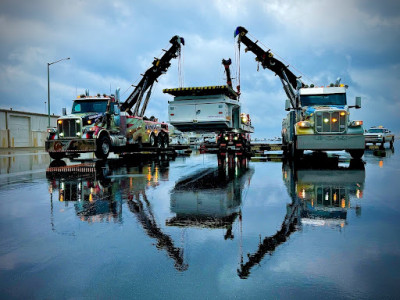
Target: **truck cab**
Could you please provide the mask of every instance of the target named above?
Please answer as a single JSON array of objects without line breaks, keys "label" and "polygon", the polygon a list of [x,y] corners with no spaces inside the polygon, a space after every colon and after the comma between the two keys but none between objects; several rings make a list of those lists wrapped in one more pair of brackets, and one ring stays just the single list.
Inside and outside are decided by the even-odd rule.
[{"label": "truck cab", "polygon": [[[346,88],[343,84],[339,84],[326,87],[310,87],[306,86],[299,89],[300,106],[292,110],[283,121],[282,126],[282,134],[283,144],[290,148],[291,145],[293,151],[301,152],[305,150],[320,151],[329,151],[346,150],[355,158],[361,158],[364,152],[364,147],[365,141],[363,133],[363,121],[351,121],[349,108],[353,107],[357,108],[361,108],[361,99],[357,96],[355,105],[350,107],[347,103]],[[289,110],[287,103],[287,110]]]}]

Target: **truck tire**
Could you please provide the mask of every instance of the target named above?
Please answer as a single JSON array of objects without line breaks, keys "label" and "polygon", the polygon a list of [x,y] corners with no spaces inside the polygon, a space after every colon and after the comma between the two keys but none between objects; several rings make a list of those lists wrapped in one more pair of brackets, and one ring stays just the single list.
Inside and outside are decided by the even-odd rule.
[{"label": "truck tire", "polygon": [[358,149],[354,150],[349,150],[349,152],[353,159],[361,159],[361,158],[364,154],[364,149]]},{"label": "truck tire", "polygon": [[383,140],[381,144],[381,148],[384,148],[384,145],[386,141],[385,142],[385,138],[383,138]]},{"label": "truck tire", "polygon": [[162,149],[166,149],[168,146],[168,135],[164,133],[160,133],[158,136],[158,142],[157,140],[158,148]]},{"label": "truck tire", "polygon": [[394,140],[394,138],[392,138],[390,142],[390,148],[393,148]]},{"label": "truck tire", "polygon": [[303,150],[299,150],[296,148],[296,144],[295,143],[291,143],[293,144],[290,144],[290,151],[289,153],[291,158],[294,160],[300,159],[303,154],[304,151]]},{"label": "truck tire", "polygon": [[97,142],[97,148],[95,152],[95,156],[99,159],[105,159],[108,157],[111,147],[111,143],[108,137],[107,136],[103,136],[98,139]]},{"label": "truck tire", "polygon": [[162,148],[165,149],[169,147],[169,138],[168,133],[167,135],[166,133],[162,135],[162,137],[163,143]]},{"label": "truck tire", "polygon": [[53,159],[55,160],[59,160],[65,157],[66,157],[65,153],[61,152],[49,152],[49,156]]},{"label": "truck tire", "polygon": [[156,136],[152,133],[150,136],[150,146],[152,147],[156,147],[157,145],[157,140]]}]

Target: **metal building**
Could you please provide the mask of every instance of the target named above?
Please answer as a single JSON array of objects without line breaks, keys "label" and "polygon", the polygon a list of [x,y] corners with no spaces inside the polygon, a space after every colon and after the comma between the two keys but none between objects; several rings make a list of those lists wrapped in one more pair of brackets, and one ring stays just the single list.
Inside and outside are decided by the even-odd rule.
[{"label": "metal building", "polygon": [[[20,111],[15,111],[11,109],[0,109],[0,148],[36,147],[44,147],[47,134],[48,115],[46,114],[32,113]],[[55,127],[58,116],[52,115],[50,119],[50,125]]]}]

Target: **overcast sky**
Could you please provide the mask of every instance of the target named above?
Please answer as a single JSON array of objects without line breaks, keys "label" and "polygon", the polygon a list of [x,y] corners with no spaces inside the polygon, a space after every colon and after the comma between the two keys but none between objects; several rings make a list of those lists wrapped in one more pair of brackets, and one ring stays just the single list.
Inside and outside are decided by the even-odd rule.
[{"label": "overcast sky", "polygon": [[[362,96],[362,109],[352,111],[352,118],[364,120],[366,126],[383,125],[400,134],[400,103],[398,90],[400,86],[400,1],[350,0],[325,1],[233,0],[228,1],[216,0],[191,1],[177,0],[116,1],[62,0],[1,0],[0,5],[0,71],[1,107],[47,114],[47,63],[67,57],[72,58],[50,66],[51,92],[51,113],[60,114],[63,106],[70,110],[73,99],[87,89],[93,94],[114,92],[117,87],[121,87],[122,101],[132,92],[131,85],[139,80],[154,59],[162,54],[162,49],[168,49],[171,36],[178,35],[184,37],[186,42],[182,59],[184,86],[225,85],[225,76],[221,62],[222,58],[235,58],[236,43],[233,36],[236,26],[245,26],[252,38],[259,40],[277,56],[293,67],[292,71],[307,83],[327,85],[340,76],[343,83],[348,84],[348,102],[353,105],[355,96]],[[279,79],[269,70],[258,69],[252,53],[244,53],[242,47],[240,66],[243,111],[250,113],[255,129],[254,137],[267,137],[280,136],[281,123],[286,113],[284,109],[286,98]],[[167,122],[168,101],[173,97],[162,93],[163,88],[179,87],[178,60],[173,60],[169,71],[159,79],[145,115],[154,115]],[[233,64],[231,71],[235,77],[239,65]]]}]

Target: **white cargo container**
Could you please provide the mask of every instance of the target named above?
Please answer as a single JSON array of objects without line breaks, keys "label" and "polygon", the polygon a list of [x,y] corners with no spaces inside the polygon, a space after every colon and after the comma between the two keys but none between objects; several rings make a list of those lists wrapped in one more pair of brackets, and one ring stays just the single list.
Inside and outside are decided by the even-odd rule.
[{"label": "white cargo container", "polygon": [[243,122],[241,115],[241,106],[238,100],[235,92],[226,86],[210,86],[206,87],[193,87],[187,88],[165,89],[163,93],[168,93],[175,96],[173,101],[169,101],[169,106],[168,110],[169,116],[169,123],[181,131],[210,132],[239,129],[246,132],[252,132],[254,131],[249,122]]}]

